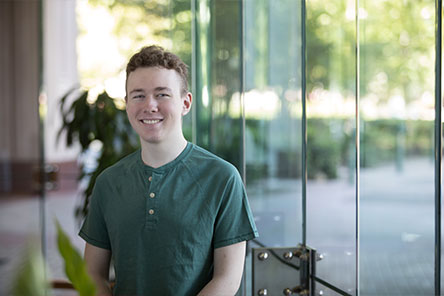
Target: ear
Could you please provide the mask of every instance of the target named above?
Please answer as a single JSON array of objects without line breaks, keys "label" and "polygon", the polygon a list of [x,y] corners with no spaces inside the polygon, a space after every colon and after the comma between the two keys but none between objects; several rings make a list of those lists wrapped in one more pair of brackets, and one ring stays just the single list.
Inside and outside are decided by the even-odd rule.
[{"label": "ear", "polygon": [[186,115],[190,110],[192,105],[192,95],[189,91],[182,99],[183,105],[182,116]]}]

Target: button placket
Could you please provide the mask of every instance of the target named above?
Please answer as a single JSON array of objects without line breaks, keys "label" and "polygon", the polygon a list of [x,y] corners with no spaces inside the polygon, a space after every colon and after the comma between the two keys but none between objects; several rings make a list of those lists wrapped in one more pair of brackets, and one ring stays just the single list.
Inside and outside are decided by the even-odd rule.
[{"label": "button placket", "polygon": [[155,186],[154,186],[153,182],[153,178],[154,172],[153,175],[149,176],[148,180],[150,184],[150,191],[149,196],[151,199],[155,198],[156,194],[154,191]]},{"label": "button placket", "polygon": [[146,203],[146,221],[148,226],[153,226],[158,223],[157,222],[158,217],[157,206],[157,189],[158,191],[157,185],[158,185],[156,181],[159,177],[156,173],[152,172],[152,174],[148,177],[149,189],[147,194]]}]

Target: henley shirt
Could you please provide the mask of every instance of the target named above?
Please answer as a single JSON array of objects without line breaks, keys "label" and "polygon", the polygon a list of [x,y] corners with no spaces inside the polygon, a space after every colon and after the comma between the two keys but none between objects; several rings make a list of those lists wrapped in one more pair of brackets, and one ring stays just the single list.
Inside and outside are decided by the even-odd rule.
[{"label": "henley shirt", "polygon": [[237,169],[229,163],[198,146],[188,143],[185,149],[175,160],[158,168],[153,168],[143,163],[140,149],[124,158],[101,173],[96,181],[91,200],[88,214],[79,234],[86,242],[97,247],[111,250],[116,278],[113,294],[129,296],[140,295],[195,295],[213,278],[213,249],[256,238],[258,234],[249,205],[245,189]]}]

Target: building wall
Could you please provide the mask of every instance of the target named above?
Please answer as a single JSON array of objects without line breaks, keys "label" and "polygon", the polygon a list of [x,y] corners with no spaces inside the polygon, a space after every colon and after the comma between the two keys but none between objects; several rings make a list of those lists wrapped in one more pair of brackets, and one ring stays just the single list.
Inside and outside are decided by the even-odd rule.
[{"label": "building wall", "polygon": [[51,163],[62,163],[75,160],[79,150],[77,147],[71,148],[67,148],[62,139],[57,142],[57,134],[62,124],[59,101],[66,92],[74,87],[78,86],[78,80],[76,45],[77,30],[76,17],[76,0],[66,0],[62,1],[52,0],[45,0],[44,5],[43,14],[44,34],[43,38],[44,42],[44,88],[47,99],[47,111],[45,121],[45,150],[46,160]]},{"label": "building wall", "polygon": [[3,44],[0,54],[0,96],[1,100],[0,117],[0,162],[1,166],[0,175],[0,191],[28,191],[32,189],[32,176],[33,168],[38,164],[39,154],[38,142],[39,136],[38,100],[39,90],[39,20],[39,1],[0,1],[0,38]]},{"label": "building wall", "polygon": [[43,54],[44,68],[44,90],[46,97],[46,114],[44,128],[44,139],[45,159],[47,163],[55,165],[58,171],[57,176],[57,190],[72,190],[77,188],[77,181],[79,170],[76,160],[80,149],[77,144],[73,147],[66,147],[63,136],[58,140],[58,133],[62,125],[62,121],[60,109],[60,99],[71,89],[78,86],[78,80],[76,45],[77,34],[76,11],[76,0],[45,0],[43,7],[43,23],[44,29],[43,42],[44,56]]}]

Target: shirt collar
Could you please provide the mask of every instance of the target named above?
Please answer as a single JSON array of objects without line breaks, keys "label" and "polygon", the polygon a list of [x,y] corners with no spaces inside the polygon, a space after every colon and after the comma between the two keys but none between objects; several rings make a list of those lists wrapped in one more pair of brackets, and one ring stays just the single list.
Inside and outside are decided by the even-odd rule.
[{"label": "shirt collar", "polygon": [[141,152],[141,148],[137,153],[138,155],[137,160],[139,168],[140,168],[145,171],[149,172],[162,173],[166,172],[175,167],[184,159],[185,159],[192,150],[194,145],[192,143],[188,142],[185,148],[180,154],[178,154],[180,155],[170,162],[164,165],[157,168],[154,168],[150,166],[145,164],[142,159]]}]

